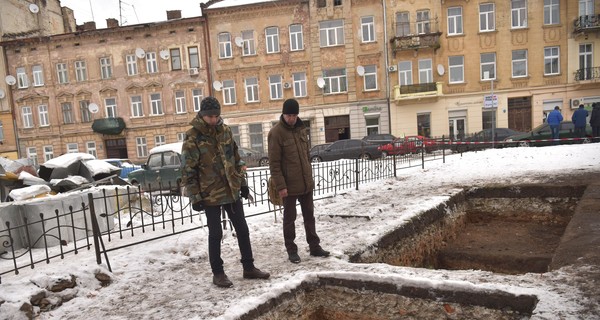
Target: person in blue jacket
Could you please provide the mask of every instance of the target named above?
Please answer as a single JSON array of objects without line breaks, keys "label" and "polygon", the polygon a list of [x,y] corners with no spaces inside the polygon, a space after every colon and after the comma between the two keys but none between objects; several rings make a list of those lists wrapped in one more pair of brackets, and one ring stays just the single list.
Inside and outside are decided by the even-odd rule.
[{"label": "person in blue jacket", "polygon": [[576,137],[581,138],[585,137],[586,131],[586,125],[588,113],[588,111],[584,109],[584,105],[580,104],[578,109],[573,113],[572,117],[572,121],[574,125],[575,129],[575,133]]},{"label": "person in blue jacket", "polygon": [[549,124],[551,131],[552,135],[552,139],[559,139],[560,125],[563,120],[563,117],[560,111],[560,110],[559,106],[555,106],[554,110],[549,113],[547,119],[547,123]]}]

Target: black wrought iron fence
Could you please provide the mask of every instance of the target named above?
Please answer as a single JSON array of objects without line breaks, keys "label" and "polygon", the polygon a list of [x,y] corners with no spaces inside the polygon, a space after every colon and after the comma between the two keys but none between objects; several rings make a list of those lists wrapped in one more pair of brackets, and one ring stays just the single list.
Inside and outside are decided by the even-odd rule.
[{"label": "black wrought iron fence", "polygon": [[[129,186],[105,186],[89,191],[78,191],[55,200],[57,208],[51,214],[39,211],[48,208],[48,199],[37,205],[10,203],[0,209],[0,284],[4,275],[10,273],[19,274],[19,270],[38,267],[57,259],[64,259],[77,255],[80,249],[94,250],[99,265],[103,257],[109,269],[108,253],[147,242],[206,227],[202,212],[192,210],[187,198],[181,195],[181,189],[177,192],[165,192],[160,190],[174,190],[169,186],[159,186],[159,190]],[[350,159],[313,164],[314,190],[315,200],[331,197],[349,190],[359,190],[359,185],[397,176],[397,170],[417,166],[424,166],[426,161],[441,159],[446,155],[442,150],[394,156],[373,160]],[[247,177],[252,199],[244,201],[246,217],[268,214],[274,214],[274,220],[281,209],[270,202],[267,188],[270,171],[266,168],[248,169]],[[227,219],[223,212],[223,229],[229,228]],[[7,210],[13,210],[15,214],[5,215]]]}]

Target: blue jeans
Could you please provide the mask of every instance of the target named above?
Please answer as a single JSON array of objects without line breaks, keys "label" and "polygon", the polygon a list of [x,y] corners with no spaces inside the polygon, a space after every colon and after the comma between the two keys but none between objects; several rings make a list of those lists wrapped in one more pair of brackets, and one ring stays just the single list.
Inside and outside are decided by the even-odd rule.
[{"label": "blue jeans", "polygon": [[559,139],[560,125],[550,125],[552,139]]}]

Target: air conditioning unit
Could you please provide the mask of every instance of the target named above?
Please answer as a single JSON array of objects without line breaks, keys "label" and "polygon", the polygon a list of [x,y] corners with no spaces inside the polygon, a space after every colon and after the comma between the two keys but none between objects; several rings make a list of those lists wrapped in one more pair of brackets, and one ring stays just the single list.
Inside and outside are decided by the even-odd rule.
[{"label": "air conditioning unit", "polygon": [[291,84],[289,82],[285,82],[283,85],[284,88],[287,89],[291,88]]},{"label": "air conditioning unit", "polygon": [[392,65],[388,67],[388,72],[395,72],[397,71],[397,67],[396,65]]},{"label": "air conditioning unit", "polygon": [[584,102],[584,98],[575,98],[571,99],[571,108],[578,108],[580,104],[583,104]]},{"label": "air conditioning unit", "polygon": [[197,68],[190,68],[189,71],[189,75],[198,75],[199,73],[199,69]]}]

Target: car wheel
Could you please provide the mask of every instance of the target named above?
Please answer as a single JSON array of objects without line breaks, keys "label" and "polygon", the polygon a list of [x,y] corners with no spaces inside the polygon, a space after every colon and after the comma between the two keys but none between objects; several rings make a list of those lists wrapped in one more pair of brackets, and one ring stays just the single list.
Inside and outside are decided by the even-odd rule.
[{"label": "car wheel", "polygon": [[530,141],[528,140],[522,140],[518,142],[518,147],[530,147]]},{"label": "car wheel", "polygon": [[263,167],[264,166],[268,166],[269,164],[269,159],[267,158],[261,158],[259,161],[259,166]]},{"label": "car wheel", "polygon": [[370,160],[371,158],[371,157],[368,153],[364,153],[360,155],[359,158],[363,160]]},{"label": "car wheel", "polygon": [[317,156],[314,156],[311,158],[311,162],[316,163],[322,162],[322,161],[321,157]]}]

